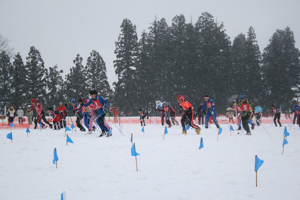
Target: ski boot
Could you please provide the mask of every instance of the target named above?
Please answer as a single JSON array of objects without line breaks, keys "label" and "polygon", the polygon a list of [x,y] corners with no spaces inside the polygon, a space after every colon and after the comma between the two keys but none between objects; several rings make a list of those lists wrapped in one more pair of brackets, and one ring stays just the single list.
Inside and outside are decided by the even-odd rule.
[{"label": "ski boot", "polygon": [[196,130],[198,135],[200,134],[201,130],[201,128],[199,126]]},{"label": "ski boot", "polygon": [[105,136],[105,134],[107,133],[103,132],[98,136],[101,137]]},{"label": "ski boot", "polygon": [[252,124],[251,129],[253,130],[255,128],[255,124]]},{"label": "ski boot", "polygon": [[183,130],[182,134],[187,134],[186,130]]},{"label": "ski boot", "polygon": [[82,127],[81,126],[80,131],[84,132],[82,131],[85,131],[85,129],[86,128]]}]

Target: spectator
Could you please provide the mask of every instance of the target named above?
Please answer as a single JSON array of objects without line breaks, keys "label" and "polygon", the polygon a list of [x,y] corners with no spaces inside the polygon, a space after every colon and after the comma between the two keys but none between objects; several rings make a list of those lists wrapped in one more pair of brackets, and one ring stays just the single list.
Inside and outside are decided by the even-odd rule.
[{"label": "spectator", "polygon": [[23,124],[23,120],[24,112],[20,106],[19,109],[17,111],[18,118],[19,124]]}]

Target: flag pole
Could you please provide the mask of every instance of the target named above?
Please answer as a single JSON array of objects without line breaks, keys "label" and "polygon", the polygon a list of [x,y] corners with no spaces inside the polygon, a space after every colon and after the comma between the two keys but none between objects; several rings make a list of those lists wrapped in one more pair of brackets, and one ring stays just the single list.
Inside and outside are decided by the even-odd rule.
[{"label": "flag pole", "polygon": [[216,130],[218,130],[217,140],[218,142],[219,134],[219,129]]},{"label": "flag pole", "polygon": [[132,138],[131,142],[133,146],[133,133],[131,133],[131,140]]},{"label": "flag pole", "polygon": [[134,145],[135,156],[136,164],[136,170],[138,173],[138,168],[137,159],[136,150],[136,146]]},{"label": "flag pole", "polygon": [[[66,139],[66,146],[68,146],[68,141]],[[67,137],[68,139],[68,135],[67,133]]]},{"label": "flag pole", "polygon": [[28,130],[29,130],[27,125],[27,131],[26,129],[27,135],[28,138]]},{"label": "flag pole", "polygon": [[165,125],[165,130],[163,134],[163,141],[164,139],[166,130],[166,126]]},{"label": "flag pole", "polygon": [[[258,185],[258,171],[257,173],[258,169],[256,172],[256,188]],[[257,158],[257,154],[255,157]]]},{"label": "flag pole", "polygon": [[[12,144],[13,142],[13,134],[11,134],[11,139],[12,137],[11,142]],[[11,131],[11,133],[12,133],[12,132]]]}]

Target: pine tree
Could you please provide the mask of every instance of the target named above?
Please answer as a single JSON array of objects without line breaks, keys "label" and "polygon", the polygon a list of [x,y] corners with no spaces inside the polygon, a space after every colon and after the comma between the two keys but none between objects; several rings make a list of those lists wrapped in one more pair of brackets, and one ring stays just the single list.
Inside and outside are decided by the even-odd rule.
[{"label": "pine tree", "polygon": [[27,105],[31,105],[30,102],[27,102],[23,100],[26,99],[28,86],[27,85],[26,79],[28,71],[27,70],[24,64],[21,56],[19,52],[18,54],[14,56],[13,67],[14,74],[13,77],[11,86],[12,96],[16,97],[18,98],[12,98],[12,104],[18,107],[19,106],[23,107],[24,109],[26,106]]},{"label": "pine tree", "polygon": [[76,57],[72,62],[76,65],[71,68],[70,69],[70,73],[66,75],[65,87],[65,92],[67,99],[68,103],[71,99],[75,99],[77,102],[80,98],[84,97],[87,98],[89,94],[89,91],[87,87],[87,82],[86,84],[87,79],[86,70],[82,63],[82,58],[78,53]]},{"label": "pine tree", "polygon": [[11,85],[13,72],[13,68],[9,58],[9,56],[5,51],[1,51],[0,54],[0,107],[1,111],[4,107],[5,106],[9,106],[11,102]]},{"label": "pine tree", "polygon": [[62,77],[61,75],[63,72],[63,70],[58,71],[58,66],[56,65],[53,67],[49,67],[49,72],[47,75],[47,81],[48,93],[47,95],[48,99],[47,101],[49,106],[56,106],[56,109],[58,106],[60,101],[61,102],[65,102],[64,96],[63,93],[63,86],[64,82]]},{"label": "pine tree", "polygon": [[262,60],[263,86],[263,91],[265,95],[264,100],[270,104],[265,105],[268,109],[273,104],[278,107],[281,107],[285,109],[289,108],[294,98],[298,98],[299,85],[300,65],[299,57],[300,57],[299,49],[295,48],[295,42],[293,33],[288,26],[285,30],[278,30],[275,32],[270,40],[270,44],[265,48],[262,56]]},{"label": "pine tree", "polygon": [[107,99],[110,99],[112,92],[110,88],[110,86],[107,80],[107,77],[106,72],[107,72],[105,63],[103,59],[99,53],[95,50],[93,50],[87,60],[86,68],[87,70],[87,84],[89,89],[91,89],[96,90],[100,92],[101,96]]},{"label": "pine tree", "polygon": [[121,34],[119,35],[118,42],[116,42],[116,50],[115,48],[116,59],[114,62],[115,71],[118,77],[118,81],[114,83],[115,88],[115,92],[114,101],[120,109],[121,113],[128,113],[133,110],[138,110],[135,103],[135,98],[137,94],[136,86],[138,83],[136,79],[136,73],[138,53],[138,38],[136,32],[136,26],[132,24],[129,19],[124,19],[121,26]]},{"label": "pine tree", "polygon": [[46,80],[47,70],[44,66],[44,62],[41,56],[39,51],[33,46],[32,46],[26,58],[26,67],[28,71],[26,79],[27,84],[25,85],[29,88],[26,88],[28,92],[25,99],[26,103],[30,103],[30,100],[34,98],[43,105],[46,104],[47,100],[46,94],[47,84]]}]

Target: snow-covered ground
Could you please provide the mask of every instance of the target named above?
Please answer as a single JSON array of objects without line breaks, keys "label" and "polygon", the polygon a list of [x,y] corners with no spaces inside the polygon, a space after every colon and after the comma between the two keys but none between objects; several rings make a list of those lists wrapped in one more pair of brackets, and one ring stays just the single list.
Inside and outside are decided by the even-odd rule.
[{"label": "snow-covered ground", "polygon": [[[282,156],[282,147],[284,127],[275,127],[270,124],[264,124],[252,131],[252,136],[246,136],[244,132],[239,134],[235,131],[230,134],[228,125],[222,124],[223,130],[217,142],[217,130],[214,125],[209,129],[202,128],[201,135],[196,135],[195,131],[190,129],[187,135],[182,135],[180,126],[172,126],[163,140],[164,127],[156,125],[147,125],[143,134],[139,125],[123,125],[124,137],[113,125],[113,136],[109,138],[95,138],[99,135],[98,131],[89,136],[79,131],[67,132],[74,143],[66,145],[66,139],[64,130],[57,131],[46,129],[42,131],[31,129],[28,138],[25,129],[13,129],[13,143],[6,137],[10,129],[0,129],[0,200],[49,200],[60,199],[61,192],[66,191],[67,200],[81,200],[85,199],[94,200],[105,199],[156,200],[219,199],[265,199],[300,199],[300,131],[298,127],[285,124],[290,135],[287,139],[287,143]],[[255,154],[265,162],[258,171],[258,187],[255,186],[255,177],[254,166]],[[138,165],[137,173],[135,159],[131,154],[131,132],[136,146],[136,151],[141,155],[137,157]],[[53,151],[56,146],[59,160],[57,169],[53,162]],[[201,136],[203,138],[204,148],[199,150]]]}]

